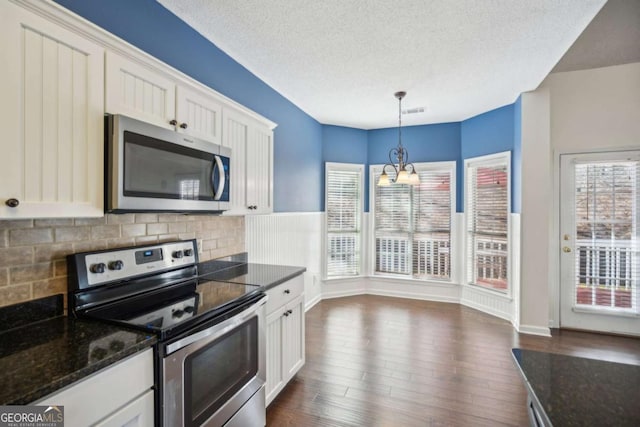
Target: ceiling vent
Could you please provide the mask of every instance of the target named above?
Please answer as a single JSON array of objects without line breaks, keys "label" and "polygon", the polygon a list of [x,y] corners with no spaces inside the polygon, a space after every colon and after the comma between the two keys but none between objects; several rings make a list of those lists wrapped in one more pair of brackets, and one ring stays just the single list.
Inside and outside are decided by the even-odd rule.
[{"label": "ceiling vent", "polygon": [[402,110],[402,114],[411,114],[422,113],[426,110],[425,109],[424,107],[416,107],[414,108]]}]

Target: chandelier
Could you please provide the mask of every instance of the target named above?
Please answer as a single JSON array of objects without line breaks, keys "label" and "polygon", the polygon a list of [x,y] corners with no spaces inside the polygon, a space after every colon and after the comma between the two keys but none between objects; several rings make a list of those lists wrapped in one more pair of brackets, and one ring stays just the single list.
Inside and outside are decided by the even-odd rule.
[{"label": "chandelier", "polygon": [[[393,95],[398,99],[399,109],[398,118],[399,122],[398,129],[398,146],[393,148],[389,152],[389,163],[385,164],[377,184],[379,186],[388,186],[391,184],[403,184],[416,185],[420,183],[418,175],[413,164],[408,162],[408,151],[403,147],[401,139],[401,103],[403,98],[407,93],[403,91],[399,91]],[[395,172],[395,178],[392,180],[386,172],[388,166],[393,168]],[[408,165],[410,168],[410,174],[407,169]]]}]

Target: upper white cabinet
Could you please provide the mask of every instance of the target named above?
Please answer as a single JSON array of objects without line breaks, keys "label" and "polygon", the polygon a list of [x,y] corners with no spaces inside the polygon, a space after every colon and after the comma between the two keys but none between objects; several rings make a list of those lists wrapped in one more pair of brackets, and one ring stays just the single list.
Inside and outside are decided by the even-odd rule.
[{"label": "upper white cabinet", "polygon": [[0,48],[3,64],[0,68],[0,123],[4,134],[0,141],[0,218],[87,217],[103,215],[103,174],[104,48],[43,17],[7,1],[1,1],[0,6]]},{"label": "upper white cabinet", "polygon": [[230,108],[224,108],[223,113],[223,145],[232,149],[231,172],[231,208],[227,214],[271,213],[273,209],[273,132],[270,127],[253,119],[249,116]]},{"label": "upper white cabinet", "polygon": [[215,143],[221,143],[221,103],[205,92],[196,90],[177,82],[163,73],[138,61],[126,58],[108,50],[106,57],[106,91],[105,108],[108,113],[125,115]]}]

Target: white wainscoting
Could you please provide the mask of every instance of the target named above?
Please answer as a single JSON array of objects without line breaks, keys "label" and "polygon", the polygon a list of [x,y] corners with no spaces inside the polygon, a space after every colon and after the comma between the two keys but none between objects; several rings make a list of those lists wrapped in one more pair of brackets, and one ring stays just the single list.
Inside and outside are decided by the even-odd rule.
[{"label": "white wainscoting", "polygon": [[321,300],[322,227],[324,214],[320,212],[312,213],[277,213],[266,215],[249,215],[245,217],[245,246],[248,253],[250,262],[258,263],[288,265],[306,267],[307,271],[304,273],[305,293],[305,306],[307,310]]},{"label": "white wainscoting", "polygon": [[[520,303],[519,281],[520,273],[520,214],[512,214],[510,218],[510,281],[513,290],[511,295],[507,296],[470,285],[460,284],[465,282],[464,247],[464,215],[460,212],[455,214],[452,230],[452,253],[459,254],[452,262],[452,282],[427,281],[423,282],[403,279],[368,277],[322,280],[324,213],[279,213],[245,217],[246,231],[246,246],[250,262],[303,266],[307,268],[305,275],[305,306],[307,310],[321,300],[354,295],[369,294],[455,303],[459,303],[509,321],[521,332],[547,336],[547,331],[529,328],[519,323]],[[369,246],[367,236],[363,236],[365,271],[370,271],[371,255],[367,250]],[[365,235],[370,228],[364,225]],[[368,223],[366,214],[363,222]]]}]

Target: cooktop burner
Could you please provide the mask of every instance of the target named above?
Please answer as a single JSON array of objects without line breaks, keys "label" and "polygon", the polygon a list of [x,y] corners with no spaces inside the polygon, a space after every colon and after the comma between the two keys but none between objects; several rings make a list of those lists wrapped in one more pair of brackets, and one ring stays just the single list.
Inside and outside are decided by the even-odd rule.
[{"label": "cooktop burner", "polygon": [[70,272],[70,309],[77,316],[98,319],[152,332],[164,339],[229,311],[263,295],[259,286],[198,278],[197,263],[197,250],[195,240],[140,247],[77,254],[69,256]]}]

